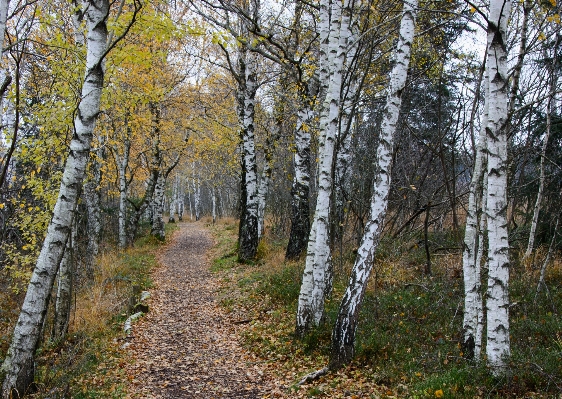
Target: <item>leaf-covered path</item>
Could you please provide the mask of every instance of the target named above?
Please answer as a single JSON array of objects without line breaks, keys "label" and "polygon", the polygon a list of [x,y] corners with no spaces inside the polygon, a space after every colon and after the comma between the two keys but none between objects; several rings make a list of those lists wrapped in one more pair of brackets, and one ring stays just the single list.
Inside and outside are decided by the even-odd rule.
[{"label": "leaf-covered path", "polygon": [[133,337],[128,348],[135,362],[126,367],[130,382],[129,393],[131,398],[260,398],[266,395],[265,382],[257,360],[240,346],[235,325],[228,319],[216,300],[215,295],[219,285],[209,270],[210,262],[207,253],[212,246],[212,240],[209,233],[201,223],[181,223],[170,244],[159,254],[160,267],[153,274],[154,285],[149,302],[150,312],[133,327]]}]

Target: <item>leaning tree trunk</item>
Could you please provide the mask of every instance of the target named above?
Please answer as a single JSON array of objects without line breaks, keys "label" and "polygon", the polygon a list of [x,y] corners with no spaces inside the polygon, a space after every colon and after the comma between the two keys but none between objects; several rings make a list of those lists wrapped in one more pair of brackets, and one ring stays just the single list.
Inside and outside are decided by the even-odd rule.
[{"label": "leaning tree trunk", "polygon": [[486,128],[488,161],[488,195],[486,208],[488,228],[488,262],[489,266],[486,311],[487,309],[487,337],[486,352],[488,364],[495,375],[502,375],[506,373],[510,354],[509,325],[509,248],[507,226],[507,173],[508,169],[507,148],[508,89],[507,72],[507,22],[511,8],[511,0],[491,0],[488,21],[487,68],[489,76],[489,120]]},{"label": "leaning tree trunk", "polygon": [[484,88],[485,98],[484,111],[482,115],[481,127],[476,148],[474,168],[469,190],[469,198],[466,221],[463,256],[464,302],[463,330],[464,336],[464,341],[461,346],[465,358],[479,361],[481,352],[482,336],[483,309],[481,279],[481,249],[483,242],[479,239],[483,226],[479,225],[480,214],[478,210],[483,198],[483,185],[486,148],[486,129],[488,117],[488,75],[487,72],[484,76]]},{"label": "leaning tree trunk", "polygon": [[57,290],[55,304],[55,313],[51,337],[51,341],[57,341],[63,338],[67,334],[70,320],[74,279],[74,267],[75,263],[73,254],[76,235],[76,223],[75,221],[70,237],[68,238],[63,258],[60,265],[58,273]]},{"label": "leaning tree trunk", "polygon": [[318,174],[318,190],[316,208],[308,245],[306,262],[300,290],[295,331],[297,336],[302,337],[314,326],[318,326],[323,318],[325,301],[330,291],[332,277],[331,254],[329,243],[329,227],[330,203],[332,192],[332,168],[336,137],[338,129],[343,63],[346,51],[345,45],[349,31],[350,13],[346,11],[342,13],[342,9],[348,10],[350,1],[346,0],[343,6],[336,2],[332,3],[332,10],[330,24],[329,47],[321,46],[321,52],[330,51],[330,81],[321,117]]},{"label": "leaning tree trunk", "polygon": [[557,33],[553,53],[549,90],[549,95],[547,103],[546,118],[546,129],[543,144],[541,150],[539,181],[539,187],[535,204],[533,214],[527,249],[526,248],[525,257],[530,256],[533,250],[539,215],[541,208],[545,182],[545,166],[546,152],[551,131],[552,121],[552,114],[555,92],[557,85],[558,78],[557,73],[557,50],[561,36]]},{"label": "leaning tree trunk", "polygon": [[48,302],[58,267],[61,262],[75,212],[79,194],[85,174],[95,122],[99,112],[104,73],[103,60],[108,36],[106,22],[110,3],[106,0],[90,0],[84,14],[88,25],[86,69],[80,102],[74,123],[75,131],[69,147],[70,151],[66,162],[58,197],[42,248],[29,284],[20,315],[14,331],[12,341],[3,364],[2,370],[5,376],[2,388],[2,399],[19,397],[26,393],[34,378],[34,357],[38,344],[47,309]]},{"label": "leaning tree trunk", "polygon": [[337,320],[333,330],[330,361],[330,368],[337,368],[344,364],[349,363],[353,357],[354,353],[355,336],[359,318],[359,312],[373,265],[375,252],[379,242],[387,207],[391,181],[392,151],[397,122],[400,110],[401,98],[407,77],[411,46],[414,36],[417,0],[409,0],[404,6],[394,63],[391,74],[385,110],[381,127],[380,139],[377,151],[377,155],[373,193],[371,200],[370,214],[358,252],[348,285],[340,306]]},{"label": "leaning tree trunk", "polygon": [[254,131],[255,97],[257,89],[255,55],[248,52],[246,48],[242,47],[239,53],[239,71],[238,106],[240,127],[242,162],[241,201],[241,210],[239,232],[239,249],[238,258],[240,262],[247,262],[256,258],[259,234],[258,229],[258,195],[257,170]]}]

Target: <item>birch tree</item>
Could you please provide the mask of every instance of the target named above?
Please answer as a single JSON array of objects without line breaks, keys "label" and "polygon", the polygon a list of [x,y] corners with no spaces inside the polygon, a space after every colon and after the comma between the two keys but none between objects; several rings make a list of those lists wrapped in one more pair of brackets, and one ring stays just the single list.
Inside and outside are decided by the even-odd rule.
[{"label": "birch tree", "polygon": [[109,2],[105,0],[93,0],[85,2],[83,10],[87,25],[87,48],[86,69],[78,111],[74,122],[75,132],[69,147],[70,151],[65,166],[59,194],[41,251],[28,288],[17,324],[15,328],[11,344],[2,367],[4,378],[2,389],[2,399],[23,396],[34,379],[34,358],[46,314],[48,302],[58,267],[62,259],[74,216],[79,193],[85,173],[96,119],[99,112],[101,92],[104,75],[103,60],[107,52],[107,42],[108,34],[106,22],[109,11]]},{"label": "birch tree", "polygon": [[541,209],[545,184],[545,171],[546,153],[551,132],[552,122],[552,114],[555,102],[555,93],[558,81],[557,65],[558,57],[558,48],[560,43],[561,37],[560,33],[556,33],[553,48],[553,53],[550,71],[549,93],[547,101],[546,118],[546,128],[541,150],[540,155],[539,178],[539,186],[533,212],[527,248],[525,253],[525,257],[530,256],[533,250],[539,216]]},{"label": "birch tree", "polygon": [[488,120],[486,128],[488,161],[487,173],[488,183],[486,208],[489,246],[488,257],[489,270],[486,307],[487,315],[486,335],[487,335],[486,349],[487,361],[494,374],[501,375],[507,371],[507,361],[510,355],[509,326],[509,248],[507,226],[507,132],[506,126],[508,115],[507,44],[507,23],[511,8],[511,0],[491,0],[488,22],[487,58],[486,66],[489,78],[488,107]]},{"label": "birch tree", "polygon": [[[319,325],[324,315],[324,302],[330,290],[332,277],[331,254],[329,243],[329,229],[330,201],[333,187],[332,182],[332,166],[339,123],[341,87],[344,61],[351,17],[351,2],[347,0],[342,4],[331,3],[328,47],[321,44],[321,53],[327,52],[329,63],[329,83],[320,121],[319,161],[318,168],[318,190],[316,207],[307,249],[306,263],[299,296],[296,325],[296,335],[302,337],[307,333],[311,327]],[[325,12],[321,14],[321,24],[326,27],[328,14]],[[326,2],[321,2],[321,9],[326,6]]]},{"label": "birch tree", "polygon": [[[469,202],[468,202],[463,255],[464,301],[463,330],[464,334],[463,351],[466,358],[479,360],[481,351],[483,323],[483,307],[481,287],[481,255],[484,243],[480,239],[483,227],[480,223],[481,213],[477,211],[484,205],[483,186],[484,170],[486,154],[486,131],[488,112],[488,75],[487,72],[484,76],[484,84],[485,102],[480,131],[476,148],[474,167],[469,189]],[[477,95],[480,90],[476,90]]]},{"label": "birch tree", "polygon": [[406,83],[412,43],[414,36],[417,0],[405,2],[400,27],[399,36],[394,59],[382,122],[375,169],[375,178],[373,186],[373,194],[371,198],[370,214],[351,274],[349,282],[340,306],[336,323],[333,329],[330,360],[330,368],[337,368],[351,360],[354,353],[355,336],[359,317],[359,312],[374,262],[374,256],[379,242],[387,207],[391,181],[392,151],[397,122],[399,117],[402,93]]},{"label": "birch tree", "polygon": [[256,56],[248,51],[247,46],[241,46],[238,55],[238,68],[236,73],[238,84],[237,94],[238,104],[238,111],[240,126],[240,138],[242,173],[241,188],[241,210],[239,230],[239,261],[244,262],[253,260],[256,256],[259,237],[258,224],[258,186],[254,128],[255,106],[255,98],[258,87],[257,83]]}]

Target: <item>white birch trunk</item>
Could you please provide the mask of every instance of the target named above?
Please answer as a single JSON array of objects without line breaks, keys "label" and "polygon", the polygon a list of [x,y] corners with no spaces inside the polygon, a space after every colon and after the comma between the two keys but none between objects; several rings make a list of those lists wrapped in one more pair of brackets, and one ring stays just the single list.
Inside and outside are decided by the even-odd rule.
[{"label": "white birch trunk", "polygon": [[341,10],[349,7],[349,1],[346,0],[343,6],[336,2],[332,4],[329,44],[330,76],[328,89],[322,112],[320,129],[321,135],[319,146],[318,187],[316,208],[310,237],[307,250],[307,258],[300,293],[297,313],[296,332],[297,336],[304,336],[311,327],[319,325],[324,315],[324,302],[331,288],[332,269],[331,264],[331,255],[329,243],[329,229],[330,201],[332,193],[332,178],[331,174],[340,110],[340,98],[342,78],[342,71],[346,50],[345,46],[349,32],[350,14]]},{"label": "white birch trunk", "polygon": [[71,310],[73,287],[74,265],[73,252],[76,239],[76,224],[74,221],[71,236],[68,238],[63,258],[60,265],[58,274],[56,300],[55,301],[55,315],[51,337],[51,341],[57,341],[63,338],[67,334],[69,325]]},{"label": "white birch trunk", "polygon": [[25,393],[34,378],[34,355],[38,345],[50,295],[58,267],[62,259],[66,242],[69,236],[79,194],[85,174],[95,122],[99,112],[104,73],[102,57],[106,51],[107,33],[106,20],[109,10],[108,0],[93,0],[86,2],[85,15],[87,23],[87,49],[86,68],[80,103],[74,123],[75,131],[69,147],[70,151],[66,162],[59,193],[51,221],[24,300],[19,318],[14,331],[11,344],[3,364],[2,370],[5,376],[2,388],[2,399],[8,399]]},{"label": "white birch trunk", "polygon": [[100,161],[104,159],[103,142],[103,138],[98,137],[95,155],[91,160],[90,165],[91,179],[85,182],[84,187],[84,193],[87,215],[87,223],[88,239],[85,272],[88,279],[92,279],[94,274],[94,269],[95,259],[99,252],[99,245],[101,237],[102,226],[101,211],[101,192],[102,166]]},{"label": "white birch trunk", "polygon": [[509,248],[507,226],[507,131],[506,127],[508,111],[507,53],[506,47],[507,35],[506,29],[511,7],[511,0],[491,0],[488,27],[487,69],[489,76],[489,118],[486,130],[487,135],[488,169],[488,194],[486,207],[488,230],[488,242],[489,246],[488,257],[489,270],[486,308],[487,312],[487,340],[486,351],[488,364],[495,375],[505,374],[510,354],[509,327]]},{"label": "white birch trunk", "polygon": [[255,96],[258,88],[256,71],[255,55],[242,48],[239,55],[239,73],[240,77],[238,97],[242,156],[242,204],[239,233],[239,252],[238,257],[241,262],[254,260],[257,252],[258,238],[258,185],[254,130]]},{"label": "white birch trunk", "polygon": [[164,197],[165,191],[165,186],[166,180],[164,174],[160,173],[157,179],[154,191],[154,195],[152,205],[152,222],[151,235],[152,235],[160,240],[165,240],[165,226],[163,218]]},{"label": "white birch trunk", "polygon": [[307,241],[310,233],[310,218],[309,211],[310,203],[309,199],[310,195],[311,134],[313,115],[313,111],[311,108],[311,99],[308,98],[308,90],[302,92],[300,96],[304,97],[297,113],[295,136],[294,167],[295,171],[292,188],[292,204],[291,227],[290,236],[285,256],[287,260],[295,260],[299,258],[305,250]]},{"label": "white birch trunk", "polygon": [[177,210],[178,212],[178,221],[183,221],[183,217],[185,210],[185,206],[184,202],[185,194],[182,180],[178,175],[178,198],[177,196],[178,206]]},{"label": "white birch trunk", "polygon": [[358,252],[348,285],[340,306],[337,320],[332,333],[332,343],[330,363],[330,368],[337,368],[351,361],[354,351],[355,335],[359,318],[359,311],[373,266],[375,252],[379,243],[387,208],[391,180],[392,152],[395,132],[400,110],[402,92],[406,82],[415,27],[415,20],[417,9],[417,0],[411,0],[404,3],[403,12],[393,67],[391,73],[385,111],[383,115],[375,169],[375,177],[370,208],[370,214]]},{"label": "white birch trunk", "polygon": [[127,169],[129,160],[130,148],[131,143],[128,137],[126,137],[123,146],[123,152],[120,156],[117,148],[114,149],[115,158],[118,169],[119,189],[119,204],[118,227],[119,248],[124,249],[127,245],[127,202],[128,194]]},{"label": "white birch trunk", "polygon": [[553,105],[555,101],[555,90],[557,86],[558,77],[557,74],[557,48],[559,44],[560,35],[556,33],[556,40],[553,52],[553,63],[551,68],[551,72],[549,92],[550,94],[547,101],[546,120],[546,129],[541,150],[539,181],[539,187],[534,208],[527,249],[524,256],[525,258],[531,255],[534,248],[534,244],[540,211],[541,209],[545,183],[545,166],[546,152],[551,131]]},{"label": "white birch trunk", "polygon": [[193,218],[193,211],[191,201],[191,194],[189,190],[188,191],[187,196],[188,194],[188,199],[190,215],[190,219],[192,222]]},{"label": "white birch trunk", "polygon": [[[265,230],[264,220],[265,216],[265,211],[267,198],[271,181],[271,177],[273,169],[273,153],[275,141],[275,137],[272,141],[271,137],[267,137],[264,150],[265,154],[265,161],[258,189],[258,240],[262,237]],[[277,137],[278,136],[278,132],[274,131],[272,136]],[[277,130],[279,126],[275,126],[274,129]]]},{"label": "white birch trunk", "polygon": [[483,187],[486,146],[486,129],[488,117],[488,103],[489,81],[488,75],[486,72],[483,81],[484,85],[485,101],[478,141],[476,145],[475,161],[473,173],[469,189],[469,195],[464,242],[463,258],[464,304],[463,326],[464,340],[462,347],[464,357],[468,359],[480,360],[482,341],[481,328],[483,321],[483,307],[481,287],[481,260],[483,241],[479,239],[483,227],[479,222],[482,215],[479,211],[479,204],[483,206]]},{"label": "white birch trunk", "polygon": [[173,182],[172,187],[172,193],[170,201],[169,222],[170,223],[174,223],[176,222],[176,218],[178,206],[178,194],[179,186],[178,188],[179,181],[179,177],[180,176],[176,175]]},{"label": "white birch trunk", "polygon": [[214,225],[216,222],[217,217],[216,206],[216,189],[214,185],[213,184],[211,188],[212,202],[212,219]]}]

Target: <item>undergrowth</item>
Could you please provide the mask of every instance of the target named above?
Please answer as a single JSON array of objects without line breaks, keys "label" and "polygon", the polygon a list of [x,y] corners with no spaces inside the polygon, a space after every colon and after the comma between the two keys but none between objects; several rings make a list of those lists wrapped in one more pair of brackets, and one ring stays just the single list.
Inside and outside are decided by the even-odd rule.
[{"label": "undergrowth", "polygon": [[[35,393],[29,397],[44,398],[70,398],[78,399],[111,398],[125,398],[127,378],[123,366],[127,359],[121,347],[124,343],[123,322],[129,315],[139,293],[151,287],[150,272],[156,263],[155,251],[163,245],[161,241],[145,236],[137,241],[133,247],[121,252],[114,250],[99,256],[92,281],[84,284],[76,291],[75,303],[67,337],[60,342],[49,342],[48,333],[37,354]],[[0,338],[0,359],[4,356],[8,346],[11,332],[17,316],[17,311],[13,311],[10,318],[2,319],[2,334]],[[21,298],[1,296],[0,309],[19,309]],[[178,227],[174,225],[166,225],[167,237]],[[49,331],[48,323],[44,331]]]},{"label": "undergrowth", "polygon": [[[531,264],[513,263],[510,298],[511,341],[512,353],[509,378],[493,378],[485,367],[464,359],[460,344],[463,312],[463,287],[460,251],[437,251],[432,254],[432,277],[422,275],[426,259],[419,243],[396,240],[383,242],[363,305],[357,335],[355,360],[348,366],[301,387],[295,385],[303,375],[326,366],[328,360],[331,332],[353,258],[352,249],[342,254],[341,266],[337,267],[332,298],[326,303],[326,322],[300,342],[293,337],[296,310],[304,262],[284,262],[284,243],[263,240],[256,265],[243,265],[236,262],[236,228],[226,229],[220,224],[213,229],[217,243],[213,268],[223,279],[222,303],[235,319],[246,322],[242,337],[247,349],[259,355],[280,388],[279,395],[287,398],[310,397],[336,398],[343,397],[370,398],[497,398],[558,397],[562,392],[562,322],[559,311],[562,305],[562,264],[558,261],[549,267],[546,280],[548,291],[543,290],[536,296],[539,268]],[[436,242],[443,237],[432,237]]]}]

